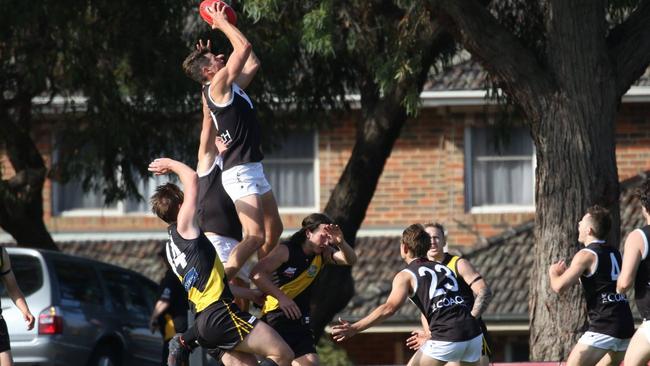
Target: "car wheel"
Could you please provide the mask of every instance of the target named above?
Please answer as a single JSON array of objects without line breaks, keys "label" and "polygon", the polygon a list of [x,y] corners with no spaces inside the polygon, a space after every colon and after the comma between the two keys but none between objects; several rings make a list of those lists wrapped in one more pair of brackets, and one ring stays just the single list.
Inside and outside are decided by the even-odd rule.
[{"label": "car wheel", "polygon": [[121,366],[120,359],[118,353],[114,348],[105,345],[97,348],[88,362],[88,366]]}]

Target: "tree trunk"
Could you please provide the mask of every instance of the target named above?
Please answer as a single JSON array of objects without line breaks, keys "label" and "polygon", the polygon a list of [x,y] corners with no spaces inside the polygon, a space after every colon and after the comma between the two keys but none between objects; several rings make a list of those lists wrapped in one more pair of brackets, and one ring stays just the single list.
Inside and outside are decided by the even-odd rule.
[{"label": "tree trunk", "polygon": [[[407,117],[405,109],[397,101],[383,101],[376,106],[365,110],[357,126],[357,139],[350,158],[324,210],[332,219],[340,225],[346,241],[354,246],[357,231],[362,223],[387,159],[398,137]],[[354,294],[354,282],[351,275],[351,266],[326,266],[319,276],[312,293],[318,294],[312,303],[312,327],[316,339],[320,338],[324,329],[336,313],[340,312],[347,304]]]},{"label": "tree trunk", "polygon": [[31,98],[24,98],[23,102],[11,111],[4,109],[0,111],[0,141],[5,148],[5,152],[15,171],[15,175],[7,180],[0,180],[0,227],[9,233],[16,241],[19,246],[54,250],[58,250],[43,221],[43,200],[42,193],[47,170],[41,155],[31,138],[29,129],[31,114]]},{"label": "tree trunk", "polygon": [[[530,333],[531,359],[538,361],[564,361],[587,324],[586,310],[581,287],[577,284],[561,295],[554,294],[549,286],[548,267],[560,259],[568,262],[582,245],[577,242],[578,233],[577,226],[587,207],[596,204],[609,208],[613,219],[612,233],[607,241],[618,248],[620,234],[619,225],[620,217],[618,201],[619,195],[618,177],[615,158],[615,138],[614,123],[616,112],[616,100],[612,78],[608,84],[590,90],[584,89],[578,94],[560,93],[549,99],[547,111],[541,122],[533,131],[537,149],[535,238],[534,264],[530,285]],[[585,104],[584,99],[591,101]]]},{"label": "tree trunk", "polygon": [[587,207],[596,203],[609,208],[613,217],[613,229],[608,242],[618,247],[620,218],[618,203],[619,189],[614,150],[614,104],[611,100],[598,106],[593,105],[589,114],[581,116],[575,105],[568,105],[567,101],[558,95],[555,105],[551,106],[539,133],[543,138],[537,137],[536,199],[537,203],[535,233],[534,264],[530,286],[530,340],[532,360],[555,361],[565,360],[587,323],[586,310],[580,286],[576,285],[561,295],[554,294],[549,286],[548,267],[560,259],[568,262],[582,245],[577,242],[577,226]]},{"label": "tree trunk", "polygon": [[541,97],[540,119],[533,122],[532,132],[537,147],[535,257],[530,289],[531,360],[564,361],[587,324],[586,310],[581,288],[578,284],[559,296],[551,291],[548,278],[548,267],[555,262],[563,259],[568,263],[581,246],[577,241],[577,226],[587,207],[598,204],[609,209],[613,219],[613,229],[608,241],[617,248],[620,234],[619,187],[615,153],[615,126],[616,108],[619,98],[605,39],[605,6],[602,0],[596,6],[590,1],[572,3],[559,0],[552,0],[549,7],[548,38],[548,64],[555,79],[555,91]]}]

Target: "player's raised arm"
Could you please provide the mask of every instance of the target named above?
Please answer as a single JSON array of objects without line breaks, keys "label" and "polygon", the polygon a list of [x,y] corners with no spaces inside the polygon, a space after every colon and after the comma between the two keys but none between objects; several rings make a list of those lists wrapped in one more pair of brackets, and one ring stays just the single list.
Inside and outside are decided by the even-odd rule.
[{"label": "player's raised arm", "polygon": [[357,256],[354,250],[345,240],[339,226],[335,224],[327,224],[324,229],[328,236],[328,244],[338,249],[339,250],[330,249],[333,250],[331,255],[325,257],[326,262],[341,265],[355,265],[357,258]]},{"label": "player's raised arm", "polygon": [[198,178],[196,172],[186,165],[178,161],[167,158],[159,158],[151,162],[148,169],[156,175],[162,175],[170,173],[175,173],[179,178],[183,186],[183,200],[179,210],[176,222],[178,233],[183,237],[187,239],[196,238],[199,234],[199,229],[196,220],[196,213],[198,201]]},{"label": "player's raised arm", "polygon": [[199,174],[203,174],[211,168],[219,152],[215,144],[216,132],[205,97],[202,97],[202,111],[203,115],[202,122],[202,127],[200,135],[198,154],[197,173]]},{"label": "player's raised arm", "polygon": [[226,5],[222,3],[218,3],[206,9],[213,19],[212,28],[221,30],[228,39],[233,47],[233,51],[226,63],[225,67],[219,70],[212,79],[214,85],[211,89],[211,94],[212,92],[218,101],[220,97],[230,92],[230,86],[242,72],[247,62],[252,51],[252,45],[238,28],[229,22],[226,15]]}]

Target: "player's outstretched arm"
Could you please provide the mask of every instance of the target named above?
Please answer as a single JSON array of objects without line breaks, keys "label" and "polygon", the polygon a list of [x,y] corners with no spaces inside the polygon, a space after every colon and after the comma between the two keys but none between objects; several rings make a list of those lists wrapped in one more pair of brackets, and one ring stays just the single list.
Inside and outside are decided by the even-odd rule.
[{"label": "player's outstretched arm", "polygon": [[624,253],[621,271],[617,280],[617,293],[624,293],[631,289],[634,283],[639,265],[643,256],[643,252],[645,247],[642,233],[637,230],[635,230],[630,233],[626,239],[624,247]]},{"label": "player's outstretched arm", "polygon": [[156,175],[163,175],[171,173],[175,173],[179,178],[183,186],[184,199],[179,211],[177,219],[177,231],[184,239],[192,239],[198,237],[199,233],[198,225],[196,222],[196,211],[198,203],[198,178],[196,172],[186,165],[178,161],[167,158],[159,158],[150,163],[148,170]]},{"label": "player's outstretched arm", "polygon": [[233,47],[233,51],[228,60],[225,67],[216,73],[212,81],[215,87],[211,88],[211,93],[216,93],[215,97],[218,101],[221,96],[230,92],[230,86],[242,72],[247,61],[252,51],[252,45],[237,27],[228,22],[225,10],[225,6],[220,6],[216,3],[214,6],[206,8],[213,20],[212,28],[221,30],[228,39]]},{"label": "player's outstretched arm", "polygon": [[252,81],[260,67],[262,65],[252,49],[251,52],[240,74],[236,77],[235,82],[238,85],[243,89],[247,88],[247,87]]},{"label": "player's outstretched arm", "polygon": [[3,247],[0,254],[2,257],[2,267],[0,271],[3,283],[10,297],[16,306],[21,312],[26,324],[27,330],[30,330],[34,327],[35,319],[30,311],[23,294],[18,285],[14,274],[12,270],[9,256],[4,247]]},{"label": "player's outstretched arm", "polygon": [[216,145],[215,144],[216,132],[205,97],[204,95],[202,98],[203,109],[202,127],[200,135],[199,144],[197,169],[197,173],[203,174],[211,168],[216,158],[219,153]]},{"label": "player's outstretched arm", "polygon": [[263,305],[264,300],[264,296],[263,292],[258,289],[252,289],[239,286],[231,284],[228,285],[234,297],[248,300],[258,305]]},{"label": "player's outstretched arm", "polygon": [[299,319],[302,315],[301,310],[294,301],[290,298],[279,288],[272,282],[272,273],[284,263],[289,260],[289,252],[287,246],[283,245],[277,245],[270,253],[259,261],[252,269],[250,277],[255,284],[263,293],[273,296],[278,302],[278,306],[283,312],[288,319]]},{"label": "player's outstretched arm", "polygon": [[580,250],[573,258],[570,267],[567,268],[564,261],[559,261],[549,267],[549,271],[550,283],[552,290],[559,294],[578,282],[580,277],[583,273],[588,272],[595,260],[594,254],[585,250]]},{"label": "player's outstretched arm", "polygon": [[471,288],[475,298],[473,307],[470,314],[476,318],[480,318],[492,299],[492,293],[487,283],[481,275],[466,258],[462,258],[458,260],[457,265],[459,275]]},{"label": "player's outstretched arm", "polygon": [[354,265],[357,260],[357,256],[353,248],[346,242],[339,226],[334,224],[328,224],[324,229],[329,238],[329,245],[336,247],[339,250],[331,252],[331,256],[326,256],[325,259],[327,263],[332,263],[340,265]]},{"label": "player's outstretched arm", "polygon": [[367,316],[353,324],[339,319],[340,324],[332,327],[332,336],[335,341],[340,342],[349,338],[360,332],[369,328],[379,323],[392,316],[395,312],[401,308],[411,292],[413,286],[411,282],[414,278],[411,274],[401,271],[395,277],[393,281],[391,293],[385,303],[377,307]]}]

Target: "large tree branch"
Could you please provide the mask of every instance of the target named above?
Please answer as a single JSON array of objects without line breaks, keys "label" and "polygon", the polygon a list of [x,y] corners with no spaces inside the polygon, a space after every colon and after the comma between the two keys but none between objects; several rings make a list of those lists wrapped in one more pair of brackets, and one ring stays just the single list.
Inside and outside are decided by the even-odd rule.
[{"label": "large tree branch", "polygon": [[616,84],[617,95],[622,96],[629,88],[644,72],[650,64],[650,0],[642,0],[635,10],[625,21],[614,28],[610,33],[607,39],[609,47],[609,53],[614,65],[617,79]]},{"label": "large tree branch", "polygon": [[523,46],[517,38],[498,23],[494,16],[490,14],[487,8],[475,0],[431,0],[432,13],[440,19],[463,45],[492,75],[496,76],[508,93],[514,97],[523,106],[530,105],[526,109],[541,114],[540,105],[535,102],[534,96],[547,95],[555,89],[553,82],[546,71],[537,60],[531,50]]}]

